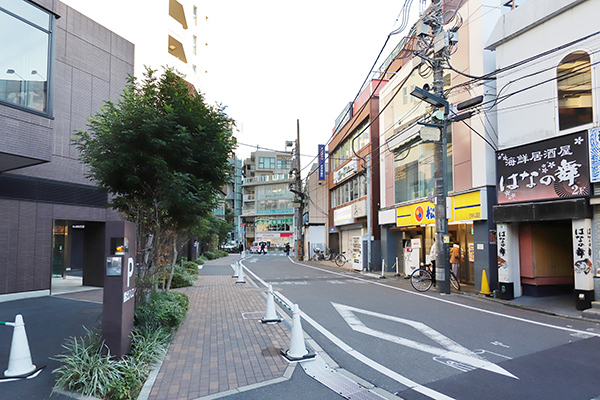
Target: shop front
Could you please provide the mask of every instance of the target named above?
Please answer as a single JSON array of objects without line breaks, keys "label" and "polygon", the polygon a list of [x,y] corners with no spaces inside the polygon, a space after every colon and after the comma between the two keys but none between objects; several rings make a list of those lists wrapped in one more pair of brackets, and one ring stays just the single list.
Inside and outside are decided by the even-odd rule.
[{"label": "shop front", "polygon": [[255,241],[261,242],[262,241],[267,242],[272,249],[283,249],[286,243],[289,243],[293,248],[293,216],[283,215],[281,216],[266,216],[257,217],[255,223]]},{"label": "shop front", "polygon": [[494,207],[494,219],[497,223],[498,245],[498,271],[501,293],[506,299],[523,295],[538,296],[577,292],[577,309],[589,308],[593,299],[593,279],[594,273],[592,221],[593,211],[588,198],[591,194],[588,143],[588,131],[583,131],[497,152],[497,183],[498,205]]},{"label": "shop front", "polygon": [[362,200],[341,208],[334,210],[334,229],[330,229],[330,237],[333,230],[337,233],[339,242],[338,243],[340,253],[344,253],[347,259],[352,262],[352,268],[356,270],[362,270],[365,263],[362,255],[367,253],[363,251],[363,244],[367,230],[366,217],[366,201]]},{"label": "shop front", "polygon": [[[490,237],[488,229],[478,229],[478,227],[485,227],[487,218],[487,189],[483,189],[475,191],[448,197],[448,243],[450,247],[458,246],[460,250],[460,263],[458,271],[458,278],[462,283],[475,284],[476,280],[481,277],[479,271],[486,268],[487,252],[489,248]],[[435,237],[435,205],[427,201],[396,208],[396,226],[388,230],[401,233],[402,249],[402,254],[399,260],[400,266],[399,271],[409,275],[422,265],[431,263],[430,253]],[[477,267],[477,255],[481,256]]]}]

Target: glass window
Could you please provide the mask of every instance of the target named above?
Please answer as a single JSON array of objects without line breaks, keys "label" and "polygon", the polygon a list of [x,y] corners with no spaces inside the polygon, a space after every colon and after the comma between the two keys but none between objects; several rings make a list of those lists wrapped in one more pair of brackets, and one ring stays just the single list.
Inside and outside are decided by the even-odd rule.
[{"label": "glass window", "polygon": [[275,158],[273,157],[259,157],[259,164],[258,168],[263,169],[275,169]]},{"label": "glass window", "polygon": [[[400,148],[395,152],[394,161],[395,201],[397,203],[423,198],[427,196],[429,192],[433,192],[435,187],[434,176],[434,143],[430,142],[415,141]],[[451,129],[448,126],[447,139],[448,143],[447,150],[447,161],[448,169],[446,173],[447,191],[453,190]]]},{"label": "glass window", "polygon": [[194,35],[193,34],[192,40],[193,50],[193,54],[196,55],[197,53],[197,37]]},{"label": "glass window", "polygon": [[0,55],[0,102],[30,109],[47,114],[51,113],[48,106],[49,79],[50,75],[49,60],[52,36],[51,27],[53,22],[50,14],[22,0],[1,0],[0,5],[0,37],[3,43]]},{"label": "glass window", "polygon": [[558,106],[559,110],[559,129],[563,130],[591,123],[593,122],[592,103],[591,76],[591,67],[590,56],[585,51],[577,51],[568,55],[562,60],[557,69]]},{"label": "glass window", "polygon": [[291,160],[289,159],[277,159],[277,169],[290,169],[291,167]]},{"label": "glass window", "polygon": [[198,26],[197,25],[197,7],[195,6],[193,6],[193,17],[194,25]]}]

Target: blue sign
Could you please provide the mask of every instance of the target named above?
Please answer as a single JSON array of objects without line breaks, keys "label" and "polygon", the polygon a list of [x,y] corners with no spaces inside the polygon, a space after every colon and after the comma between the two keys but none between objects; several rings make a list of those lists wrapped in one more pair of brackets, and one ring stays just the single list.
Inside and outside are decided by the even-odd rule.
[{"label": "blue sign", "polygon": [[319,164],[318,169],[318,180],[325,180],[325,146],[323,145],[318,145],[318,160]]}]

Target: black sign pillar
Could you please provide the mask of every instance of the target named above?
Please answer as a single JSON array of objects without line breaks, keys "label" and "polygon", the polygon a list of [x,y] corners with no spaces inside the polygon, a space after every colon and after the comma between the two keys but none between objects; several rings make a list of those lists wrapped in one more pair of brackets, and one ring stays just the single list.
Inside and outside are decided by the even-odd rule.
[{"label": "black sign pillar", "polygon": [[135,226],[132,222],[118,221],[113,222],[106,222],[105,272],[103,306],[102,335],[111,355],[119,358],[129,353],[131,345],[130,333],[133,327],[134,313],[136,246]]}]

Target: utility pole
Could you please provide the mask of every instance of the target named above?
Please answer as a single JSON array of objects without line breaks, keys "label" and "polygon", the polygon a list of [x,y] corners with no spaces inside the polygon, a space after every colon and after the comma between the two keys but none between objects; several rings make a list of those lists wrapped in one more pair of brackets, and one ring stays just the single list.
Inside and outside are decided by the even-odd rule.
[{"label": "utility pole", "polygon": [[297,164],[296,185],[296,189],[298,197],[300,197],[300,207],[298,208],[297,231],[298,247],[297,245],[298,253],[298,260],[303,261],[304,245],[303,224],[304,196],[302,188],[301,169],[300,154],[300,136],[299,119],[297,119],[297,129],[296,152]]}]

